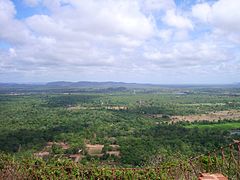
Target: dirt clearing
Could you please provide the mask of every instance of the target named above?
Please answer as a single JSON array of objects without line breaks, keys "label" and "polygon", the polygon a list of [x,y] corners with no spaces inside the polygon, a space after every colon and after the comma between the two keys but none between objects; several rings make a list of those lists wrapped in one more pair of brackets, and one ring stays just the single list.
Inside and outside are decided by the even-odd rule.
[{"label": "dirt clearing", "polygon": [[92,156],[99,156],[99,157],[103,156],[102,150],[104,146],[105,145],[97,144],[94,145],[90,144],[86,144],[86,149],[89,155]]},{"label": "dirt clearing", "polygon": [[195,115],[179,116],[172,116],[170,117],[171,121],[172,122],[187,121],[191,122],[198,121],[212,121],[228,119],[229,120],[240,120],[240,110],[231,110],[227,111],[221,111],[213,112],[206,114]]}]

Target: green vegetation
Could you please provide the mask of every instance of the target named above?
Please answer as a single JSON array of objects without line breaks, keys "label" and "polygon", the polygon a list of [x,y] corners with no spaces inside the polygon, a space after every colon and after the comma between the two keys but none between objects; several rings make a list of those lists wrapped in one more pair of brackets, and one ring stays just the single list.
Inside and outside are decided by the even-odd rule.
[{"label": "green vegetation", "polygon": [[[230,143],[235,139],[239,139],[240,135],[238,131],[240,127],[240,123],[238,120],[230,121],[225,120],[217,122],[185,122],[171,123],[171,116],[180,115],[189,115],[235,109],[236,110],[240,109],[240,97],[236,94],[239,93],[238,89],[215,89],[187,88],[183,89],[175,88],[154,88],[146,89],[142,88],[136,89],[127,88],[97,89],[92,88],[86,89],[68,88],[68,90],[58,88],[57,90],[65,93],[55,93],[57,89],[49,88],[42,89],[35,87],[26,91],[23,89],[9,89],[5,88],[1,90],[5,92],[0,95],[0,152],[9,153],[15,157],[24,157],[31,156],[35,153],[45,151],[49,151],[50,155],[46,159],[55,156],[69,156],[72,154],[80,153],[82,157],[79,162],[85,165],[93,164],[98,165],[106,165],[124,167],[134,167],[149,166],[154,158],[160,156],[160,163],[164,163],[172,160],[176,158],[185,159],[189,157],[207,152]],[[100,151],[98,157],[90,154],[86,146],[88,144],[97,144],[104,145],[102,152]],[[47,142],[65,142],[70,146],[66,150],[57,145],[52,145],[51,150],[47,150],[46,146]],[[116,150],[109,145],[117,145],[120,147]],[[110,155],[120,153],[120,156]],[[71,94],[74,89],[75,93]]]},{"label": "green vegetation", "polygon": [[207,129],[213,129],[228,130],[240,129],[240,122],[238,121],[236,122],[230,122],[216,123],[212,123],[200,124],[202,123],[198,124],[200,123],[196,124],[193,124],[185,126],[187,128],[192,128]]},{"label": "green vegetation", "polygon": [[0,153],[0,179],[70,179],[159,179],[163,180],[174,179],[190,179],[186,177],[190,177],[192,179],[198,179],[198,174],[201,172],[220,172],[225,175],[230,179],[238,179],[239,175],[239,165],[235,158],[238,156],[237,151],[233,149],[238,145],[234,143],[232,151],[227,154],[224,159],[219,156],[211,155],[213,156],[201,156],[190,163],[187,161],[180,161],[177,159],[167,163],[162,163],[155,167],[147,166],[149,167],[133,168],[122,168],[114,167],[112,168],[104,166],[100,167],[96,166],[93,164],[90,166],[85,166],[81,164],[77,164],[70,160],[65,158],[51,158],[46,161],[36,158],[29,158],[29,157],[22,159],[15,159],[8,155]]}]

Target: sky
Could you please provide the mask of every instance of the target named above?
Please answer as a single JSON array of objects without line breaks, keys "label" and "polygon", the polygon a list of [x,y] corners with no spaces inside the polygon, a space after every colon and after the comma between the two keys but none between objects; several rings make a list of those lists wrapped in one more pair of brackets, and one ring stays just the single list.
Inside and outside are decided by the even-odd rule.
[{"label": "sky", "polygon": [[15,82],[19,83],[26,82],[75,81],[113,81],[162,84],[226,84],[240,82],[240,0],[106,0],[0,0],[0,82]]}]

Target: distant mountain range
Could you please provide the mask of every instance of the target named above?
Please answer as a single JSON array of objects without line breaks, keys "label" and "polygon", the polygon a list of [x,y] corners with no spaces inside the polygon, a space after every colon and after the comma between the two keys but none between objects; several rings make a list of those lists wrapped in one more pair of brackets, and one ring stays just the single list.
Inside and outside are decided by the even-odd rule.
[{"label": "distant mountain range", "polygon": [[62,81],[59,81],[55,82],[50,82],[45,85],[48,86],[53,86],[70,87],[68,86],[73,87],[132,87],[153,86],[158,86],[160,85],[148,84],[133,83],[117,82],[110,82],[112,81],[106,82],[92,82],[88,81],[70,82]]},{"label": "distant mountain range", "polygon": [[111,81],[105,82],[101,82],[81,81],[77,82],[61,81],[55,81],[57,82],[39,83],[0,83],[0,87],[46,87],[50,87],[54,88],[54,87],[58,88],[65,87],[87,88],[115,88],[119,87],[134,88],[154,87],[161,87],[178,88],[197,87],[240,87],[240,83],[236,83],[223,85],[218,85],[190,84],[179,84],[173,85],[175,84],[169,85],[160,84],[140,83],[135,83],[115,82]]},{"label": "distant mountain range", "polygon": [[83,81],[75,82],[59,81],[55,81],[57,82],[40,83],[42,84],[32,83],[26,83],[22,84],[14,83],[0,83],[0,88],[4,88],[23,89],[48,89],[67,89],[71,88],[78,89],[85,89],[89,88],[96,89],[109,89],[114,88],[112,89],[121,88],[145,88],[160,87],[160,85],[148,84],[129,83],[119,82],[95,82]]}]

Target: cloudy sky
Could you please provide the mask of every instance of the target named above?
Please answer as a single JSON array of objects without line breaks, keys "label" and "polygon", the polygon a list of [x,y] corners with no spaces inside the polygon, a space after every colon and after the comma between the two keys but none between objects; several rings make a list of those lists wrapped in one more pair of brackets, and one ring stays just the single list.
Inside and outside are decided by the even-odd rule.
[{"label": "cloudy sky", "polygon": [[44,82],[61,80],[70,81],[116,81],[150,83],[170,84],[203,83],[229,83],[240,82],[240,0],[108,0],[0,0],[0,82]]}]

